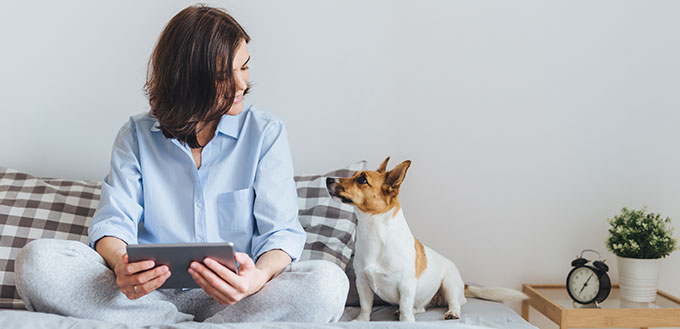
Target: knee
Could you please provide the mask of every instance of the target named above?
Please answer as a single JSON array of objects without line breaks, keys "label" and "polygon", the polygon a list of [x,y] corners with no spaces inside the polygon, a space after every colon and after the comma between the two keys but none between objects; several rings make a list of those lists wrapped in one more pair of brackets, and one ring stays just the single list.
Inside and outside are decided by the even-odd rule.
[{"label": "knee", "polygon": [[15,272],[18,277],[25,277],[37,271],[40,271],[45,264],[45,260],[50,258],[49,254],[54,248],[54,243],[52,239],[38,239],[30,242],[23,247],[16,256],[15,263]]},{"label": "knee", "polygon": [[339,320],[343,312],[349,289],[349,281],[346,274],[340,267],[333,263],[326,261],[309,261],[311,266],[309,285],[306,289],[310,295],[308,299],[310,309],[316,309],[319,317],[318,321],[325,322],[333,322]]},{"label": "knee", "polygon": [[[65,265],[60,253],[68,249],[70,243],[78,243],[80,242],[54,239],[39,239],[31,241],[20,250],[15,259],[15,284],[18,286],[29,287],[34,286],[39,281],[52,280],[51,274],[59,275],[58,271],[59,265]],[[22,290],[26,293],[26,288]]]}]

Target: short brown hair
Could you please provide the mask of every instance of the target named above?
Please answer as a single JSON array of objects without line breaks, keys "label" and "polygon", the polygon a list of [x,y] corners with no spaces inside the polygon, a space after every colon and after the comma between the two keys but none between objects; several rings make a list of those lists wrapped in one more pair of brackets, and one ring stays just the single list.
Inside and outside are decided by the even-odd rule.
[{"label": "short brown hair", "polygon": [[202,147],[197,141],[196,128],[199,122],[210,122],[218,119],[227,112],[233,103],[235,94],[234,77],[232,73],[232,60],[241,40],[250,41],[250,37],[235,19],[222,9],[199,4],[184,9],[171,19],[161,34],[149,61],[144,89],[149,101],[152,115],[157,118],[161,130],[166,138],[175,138],[182,143],[194,148]]}]

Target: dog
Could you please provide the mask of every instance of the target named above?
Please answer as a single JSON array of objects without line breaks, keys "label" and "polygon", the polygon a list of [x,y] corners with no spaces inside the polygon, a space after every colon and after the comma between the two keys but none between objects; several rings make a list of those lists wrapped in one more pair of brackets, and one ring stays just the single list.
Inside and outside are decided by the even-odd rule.
[{"label": "dog", "polygon": [[466,303],[466,297],[478,298],[503,302],[521,300],[528,298],[525,294],[515,290],[503,288],[484,288],[472,286],[466,286],[455,264],[440,254],[424,245],[411,234],[398,199],[399,190],[412,161],[406,160],[387,172],[386,168],[390,157],[387,157],[376,171],[360,171],[348,178],[327,178],[326,183],[328,192],[334,199],[353,206],[358,218],[355,248],[354,265],[361,310],[355,321],[370,321],[374,294],[386,302],[398,305],[399,309],[395,314],[402,321],[415,321],[414,315],[425,311],[426,307],[448,306],[444,319],[458,319],[461,314],[461,306]]}]

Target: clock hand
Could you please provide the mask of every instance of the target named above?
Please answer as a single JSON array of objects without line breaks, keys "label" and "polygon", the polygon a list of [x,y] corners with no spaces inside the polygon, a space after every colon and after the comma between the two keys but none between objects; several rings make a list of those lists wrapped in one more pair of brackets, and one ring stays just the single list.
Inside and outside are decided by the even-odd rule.
[{"label": "clock hand", "polygon": [[589,281],[592,277],[592,273],[591,276],[588,278],[579,292],[579,295],[587,285]]}]

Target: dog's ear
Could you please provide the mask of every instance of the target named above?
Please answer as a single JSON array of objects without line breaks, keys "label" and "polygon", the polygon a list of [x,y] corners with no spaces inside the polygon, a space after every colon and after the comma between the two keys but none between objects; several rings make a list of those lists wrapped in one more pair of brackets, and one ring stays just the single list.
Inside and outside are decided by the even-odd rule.
[{"label": "dog's ear", "polygon": [[383,188],[383,191],[387,194],[398,188],[403,181],[405,177],[407,171],[410,166],[411,162],[410,160],[406,160],[398,165],[390,171],[387,174]]},{"label": "dog's ear", "polygon": [[390,158],[389,155],[382,163],[378,169],[377,168],[377,172],[382,173],[386,171],[386,167],[388,162]]}]

